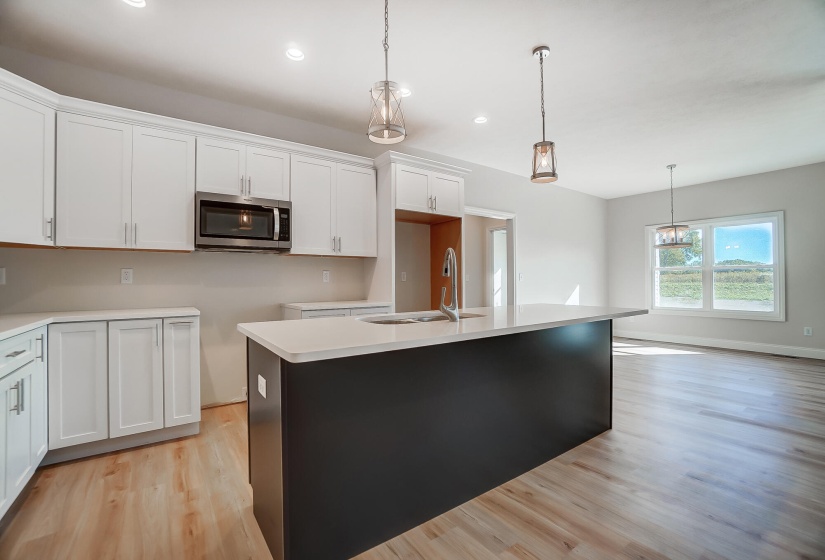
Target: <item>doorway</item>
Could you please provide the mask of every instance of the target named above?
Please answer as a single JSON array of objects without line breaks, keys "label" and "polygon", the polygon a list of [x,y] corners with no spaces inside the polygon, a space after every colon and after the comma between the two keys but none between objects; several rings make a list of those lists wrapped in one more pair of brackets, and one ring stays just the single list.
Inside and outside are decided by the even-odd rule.
[{"label": "doorway", "polygon": [[516,281],[515,248],[516,214],[492,209],[472,207],[465,207],[463,243],[463,307],[489,307],[514,305],[516,301]]},{"label": "doorway", "polygon": [[507,241],[507,227],[489,228],[489,240],[488,277],[490,278],[489,287],[490,292],[489,297],[490,306],[495,307],[499,307],[508,304],[508,275],[507,264],[508,260]]}]

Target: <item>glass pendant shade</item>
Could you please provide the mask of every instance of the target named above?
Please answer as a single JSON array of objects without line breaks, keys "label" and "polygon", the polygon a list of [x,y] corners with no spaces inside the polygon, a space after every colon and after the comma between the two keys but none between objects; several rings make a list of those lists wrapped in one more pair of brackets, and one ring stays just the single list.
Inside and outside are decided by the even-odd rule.
[{"label": "glass pendant shade", "polygon": [[686,225],[672,225],[661,226],[656,229],[656,236],[655,247],[658,249],[681,248],[688,248],[692,246],[692,242],[684,240],[690,228]]},{"label": "glass pendant shade", "polygon": [[406,132],[401,104],[402,96],[399,86],[396,82],[388,81],[380,81],[375,83],[371,89],[372,107],[368,130],[368,136],[371,141],[382,144],[391,144],[403,141],[406,136]]},{"label": "glass pendant shade", "polygon": [[531,181],[535,183],[544,183],[555,182],[558,178],[556,167],[555,144],[551,141],[542,141],[533,145],[533,160]]}]

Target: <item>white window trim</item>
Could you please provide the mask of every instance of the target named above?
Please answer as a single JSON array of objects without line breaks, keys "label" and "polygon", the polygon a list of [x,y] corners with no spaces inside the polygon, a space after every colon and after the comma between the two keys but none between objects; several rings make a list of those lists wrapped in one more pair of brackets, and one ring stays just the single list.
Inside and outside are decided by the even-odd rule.
[{"label": "white window trim", "polygon": [[[653,277],[655,273],[655,251],[654,244],[656,228],[664,224],[647,225],[645,229],[646,257],[645,287],[646,305],[651,314],[740,319],[771,321],[786,321],[785,299],[784,211],[776,211],[756,214],[697,220],[682,221],[692,228],[702,226],[703,258],[703,309],[662,308],[654,306],[654,284]],[[714,263],[714,242],[709,234],[713,225],[744,225],[752,223],[759,223],[773,220],[775,224],[774,247],[774,293],[775,310],[771,313],[755,311],[737,311],[715,310],[710,307],[712,303],[712,282],[713,264],[706,266],[705,262]],[[742,268],[759,268],[759,266],[745,266]]]}]

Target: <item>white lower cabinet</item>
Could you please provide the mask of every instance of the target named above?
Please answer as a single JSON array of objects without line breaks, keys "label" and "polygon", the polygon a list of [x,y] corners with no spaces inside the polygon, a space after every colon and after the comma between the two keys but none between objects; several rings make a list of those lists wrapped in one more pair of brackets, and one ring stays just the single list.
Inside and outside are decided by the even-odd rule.
[{"label": "white lower cabinet", "polygon": [[44,342],[47,329],[41,328],[11,338],[0,343],[0,359],[3,363],[3,375],[0,379],[0,403],[3,407],[0,417],[0,519],[4,515],[28,482],[45,454],[47,448],[45,423],[46,399]]},{"label": "white lower cabinet", "polygon": [[56,324],[49,326],[49,361],[48,365],[49,405],[49,448],[55,449],[109,438],[108,403],[107,323],[103,321],[91,322]]},{"label": "white lower cabinet", "polygon": [[197,318],[174,318],[163,320],[164,369],[164,426],[169,427],[199,421],[201,416],[200,401],[200,386],[199,365],[200,361],[199,340],[199,322]]},{"label": "white lower cabinet", "polygon": [[54,324],[49,327],[49,448],[54,449],[126,436],[200,421],[199,317],[175,317]]},{"label": "white lower cabinet", "polygon": [[163,343],[161,318],[134,320],[112,321],[108,323],[109,437],[114,438],[163,428]]}]

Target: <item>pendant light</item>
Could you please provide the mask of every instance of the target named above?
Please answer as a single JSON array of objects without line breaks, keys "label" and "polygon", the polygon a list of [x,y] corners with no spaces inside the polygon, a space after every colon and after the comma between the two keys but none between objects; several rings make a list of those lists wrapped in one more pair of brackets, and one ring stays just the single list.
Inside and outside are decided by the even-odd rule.
[{"label": "pendant light", "polygon": [[401,142],[406,136],[405,124],[401,107],[402,93],[397,83],[388,80],[388,0],[385,0],[385,33],[383,45],[385,58],[385,80],[376,82],[371,89],[372,108],[368,128],[368,136],[371,141],[382,144],[391,144]]},{"label": "pendant light", "polygon": [[674,218],[673,193],[673,170],[677,164],[671,164],[666,167],[670,170],[671,219],[671,224],[656,228],[656,238],[655,249],[687,248],[692,247],[692,243],[684,239],[689,230],[689,225],[674,225]]},{"label": "pendant light", "polygon": [[535,183],[544,183],[555,182],[558,178],[556,167],[555,144],[551,141],[547,141],[545,135],[545,118],[544,95],[543,64],[544,60],[550,53],[548,46],[538,46],[533,51],[533,55],[539,59],[540,63],[541,87],[542,141],[533,145],[533,159],[531,181]]}]

